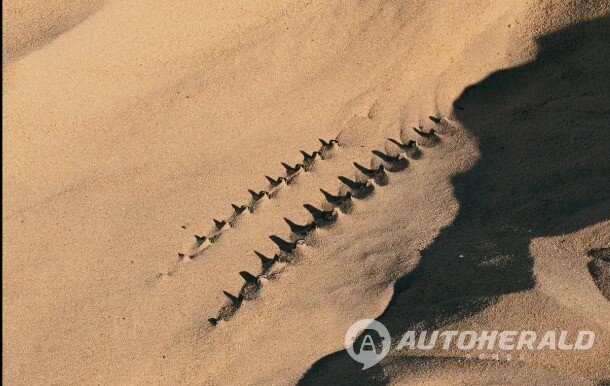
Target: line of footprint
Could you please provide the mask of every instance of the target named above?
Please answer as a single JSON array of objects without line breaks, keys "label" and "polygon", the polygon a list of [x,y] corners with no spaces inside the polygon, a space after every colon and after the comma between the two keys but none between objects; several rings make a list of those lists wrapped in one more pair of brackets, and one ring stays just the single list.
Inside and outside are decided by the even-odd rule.
[{"label": "line of footprint", "polygon": [[283,187],[293,184],[301,172],[309,172],[318,159],[328,159],[332,157],[335,146],[339,146],[338,140],[334,139],[327,141],[320,139],[321,145],[320,149],[310,154],[302,150],[303,162],[292,166],[282,162],[282,166],[286,169],[286,174],[275,179],[265,175],[270,184],[268,189],[257,192],[249,189],[252,199],[248,205],[239,205],[232,204],[233,213],[229,218],[222,220],[213,219],[215,228],[208,236],[194,235],[196,241],[190,247],[188,251],[178,253],[179,260],[189,259],[193,259],[199,256],[211,245],[219,241],[219,239],[224,232],[235,227],[240,217],[246,212],[253,213],[261,202],[266,199],[271,199],[275,197]]},{"label": "line of footprint", "polygon": [[[276,264],[287,264],[293,261],[299,254],[299,246],[307,243],[306,239],[315,229],[329,226],[338,219],[338,210],[347,215],[352,211],[352,199],[364,199],[373,194],[376,186],[383,186],[389,183],[386,172],[395,173],[405,170],[409,163],[409,158],[416,160],[420,158],[422,154],[419,144],[432,148],[441,140],[434,128],[427,132],[419,128],[412,128],[420,136],[420,141],[409,140],[406,144],[391,138],[387,139],[399,149],[399,153],[395,157],[374,149],[372,153],[383,162],[378,167],[370,169],[354,162],[356,169],[365,177],[364,181],[352,180],[343,176],[337,177],[348,191],[341,193],[341,187],[338,194],[334,195],[320,188],[329,207],[320,209],[310,204],[304,204],[305,209],[312,215],[312,221],[303,225],[297,224],[288,219],[284,218],[289,227],[292,234],[290,240],[286,240],[274,235],[269,236],[279,249],[272,259],[254,250],[254,254],[261,260],[261,270],[258,276],[244,270],[238,273],[245,281],[238,295],[223,291],[229,302],[221,307],[216,317],[209,318],[208,322],[214,327],[221,321],[229,321],[241,306],[243,302],[254,299],[263,283],[276,278],[279,272],[271,272]],[[331,147],[339,144],[335,139],[328,143],[323,142],[323,147]],[[442,119],[433,116],[428,117],[436,124],[442,124]],[[236,209],[235,217],[244,211],[237,213]],[[289,173],[287,179],[294,174]]]}]

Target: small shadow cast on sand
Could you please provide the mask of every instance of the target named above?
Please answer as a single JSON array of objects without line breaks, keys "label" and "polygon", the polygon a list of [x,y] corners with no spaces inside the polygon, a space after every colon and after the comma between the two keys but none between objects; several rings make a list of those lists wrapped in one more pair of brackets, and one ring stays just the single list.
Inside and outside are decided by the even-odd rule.
[{"label": "small shadow cast on sand", "polygon": [[610,248],[597,248],[587,251],[587,255],[592,258],[587,267],[592,278],[602,294],[610,302]]},{"label": "small shadow cast on sand", "polygon": [[[500,296],[533,288],[536,283],[529,248],[530,241],[535,238],[570,233],[610,218],[607,203],[610,199],[607,179],[610,174],[610,109],[610,66],[610,18],[606,17],[575,24],[537,39],[539,50],[535,60],[524,65],[495,72],[477,84],[467,87],[454,103],[456,116],[477,141],[482,156],[473,168],[455,177],[452,182],[460,209],[453,223],[442,231],[429,247],[421,252],[421,261],[416,269],[396,281],[393,297],[386,309],[377,319],[387,327],[394,341],[409,329],[432,330],[475,314],[498,301]],[[342,350],[319,359],[298,382],[302,385],[326,385],[388,384],[380,364],[365,371]],[[574,214],[592,207],[603,208],[593,216],[579,222],[570,221]]]}]

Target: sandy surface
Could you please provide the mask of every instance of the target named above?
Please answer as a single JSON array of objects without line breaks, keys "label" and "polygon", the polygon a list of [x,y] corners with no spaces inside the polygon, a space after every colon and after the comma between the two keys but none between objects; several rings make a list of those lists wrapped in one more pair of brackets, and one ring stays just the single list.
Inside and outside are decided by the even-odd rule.
[{"label": "sandy surface", "polygon": [[[605,249],[610,247],[609,129],[610,83],[610,7],[604,1],[413,1],[267,2],[60,0],[46,1],[3,1],[3,379],[10,384],[514,384],[601,384],[610,378],[610,268]],[[464,357],[464,352],[435,350],[423,356],[397,350],[372,369],[363,372],[344,352],[344,333],[353,322],[376,317],[398,338],[405,330],[595,330],[596,345],[585,352],[538,351],[513,362]],[[237,296],[245,283],[239,272],[261,273],[261,263],[254,250],[270,258],[279,252],[270,235],[289,241],[297,239],[283,218],[302,226],[313,219],[302,204],[331,209],[320,188],[336,196],[351,190],[336,177],[365,181],[352,162],[373,168],[384,162],[372,150],[395,156],[402,150],[387,139],[419,141],[419,154],[406,153],[403,162],[390,162],[384,179],[370,180],[372,192],[353,197],[350,208],[342,207],[333,221],[310,232],[290,262],[275,263],[257,293],[229,316],[225,291]],[[285,176],[281,161],[293,166],[321,146],[317,138],[339,141],[269,197],[255,202],[248,191],[272,190],[265,176]],[[438,132],[433,140],[417,134],[412,127]],[[229,219],[232,226],[217,230],[212,219]],[[254,206],[237,217],[230,204]],[[214,238],[199,245],[194,235]],[[213,326],[207,319],[227,317]]]}]

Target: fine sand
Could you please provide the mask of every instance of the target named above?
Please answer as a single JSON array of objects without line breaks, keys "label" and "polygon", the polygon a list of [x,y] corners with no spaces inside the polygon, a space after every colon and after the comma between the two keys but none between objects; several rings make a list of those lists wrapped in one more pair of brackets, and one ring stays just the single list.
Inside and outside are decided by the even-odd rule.
[{"label": "fine sand", "polygon": [[[3,2],[3,380],[12,385],[85,384],[390,384],[411,385],[530,384],[601,385],[610,383],[610,125],[610,5],[604,1],[481,1],[227,1],[12,0]],[[538,350],[511,361],[437,348],[421,354],[394,350],[378,365],[365,371],[345,353],[344,339],[347,328],[359,319],[378,319],[397,340],[408,330],[589,330],[597,333],[593,349],[580,351]]]}]

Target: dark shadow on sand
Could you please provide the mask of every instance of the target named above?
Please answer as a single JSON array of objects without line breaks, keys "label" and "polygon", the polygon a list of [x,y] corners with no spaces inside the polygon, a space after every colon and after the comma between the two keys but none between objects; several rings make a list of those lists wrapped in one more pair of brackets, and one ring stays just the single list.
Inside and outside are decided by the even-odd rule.
[{"label": "dark shadow on sand", "polygon": [[[528,245],[533,238],[570,233],[610,218],[607,204],[610,200],[610,48],[610,17],[576,24],[537,39],[539,50],[536,60],[524,65],[496,72],[480,82],[465,89],[454,103],[454,113],[477,141],[482,156],[473,168],[455,177],[452,182],[460,210],[453,223],[442,231],[429,247],[421,252],[421,261],[417,268],[397,281],[394,295],[384,313],[376,319],[388,327],[394,342],[408,329],[426,330],[437,329],[450,322],[473,315],[497,301],[500,296],[533,288],[536,284]],[[388,383],[382,371],[382,363],[365,371],[342,350],[319,359],[300,380],[301,385],[371,385]],[[577,212],[597,207],[592,217],[575,221]]]}]

